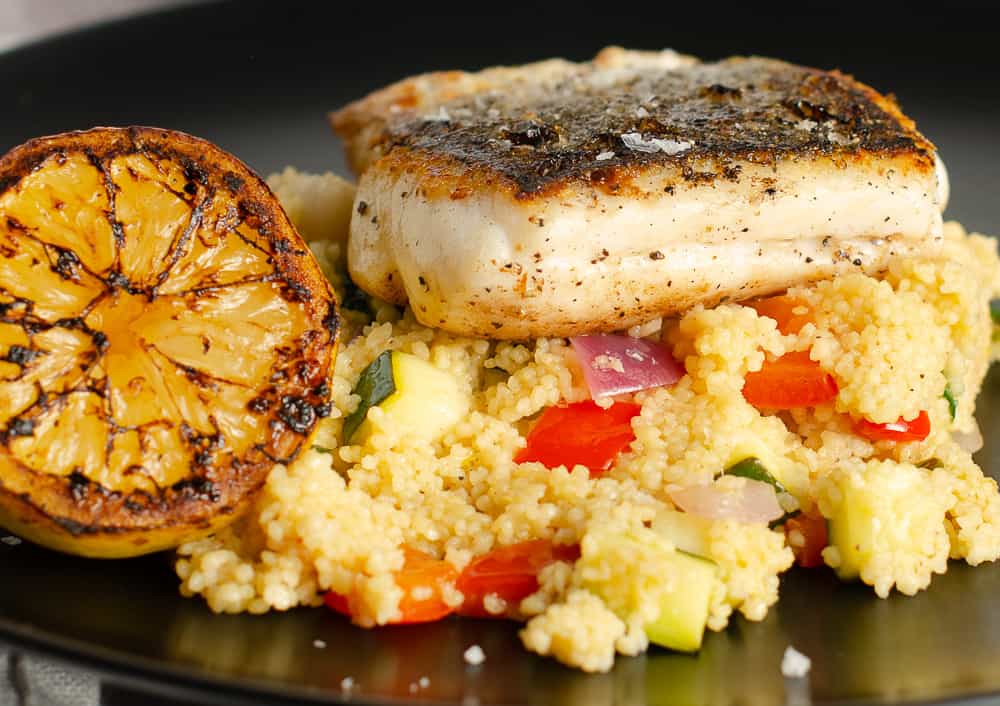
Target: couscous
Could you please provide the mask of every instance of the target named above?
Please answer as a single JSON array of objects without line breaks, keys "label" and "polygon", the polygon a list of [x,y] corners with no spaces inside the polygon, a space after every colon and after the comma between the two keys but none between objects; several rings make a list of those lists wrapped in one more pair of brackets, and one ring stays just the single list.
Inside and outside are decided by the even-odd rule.
[{"label": "couscous", "polygon": [[[828,565],[844,579],[861,579],[880,596],[921,591],[953,558],[977,564],[1000,557],[1000,495],[970,455],[979,445],[974,403],[991,357],[991,299],[1000,293],[1000,266],[994,241],[948,222],[940,255],[895,261],[881,277],[849,273],[764,300],[695,307],[677,318],[650,321],[620,334],[662,349],[679,366],[676,380],[615,396],[592,396],[581,360],[605,372],[617,363],[584,358],[571,340],[497,341],[453,335],[418,323],[411,311],[363,295],[347,279],[343,257],[353,189],[340,178],[285,171],[269,181],[313,250],[341,300],[345,326],[331,384],[333,408],[311,444],[293,463],[274,467],[252,513],[215,536],[181,546],[176,566],[184,595],[201,595],[214,611],[260,613],[326,603],[363,627],[435,619],[451,614],[498,615],[522,621],[525,648],[591,672],[609,670],[617,654],[635,655],[652,641],[676,649],[698,649],[704,628],[721,631],[736,614],[759,621],[778,600],[779,576],[793,565]],[[551,449],[531,448],[532,430],[553,410],[583,409],[624,433],[603,462],[554,463]],[[375,377],[380,359],[393,373],[394,388],[379,399],[359,379]],[[435,409],[422,415],[406,402],[412,390],[434,389]],[[779,399],[788,394],[813,395],[814,405],[789,407]]]}]

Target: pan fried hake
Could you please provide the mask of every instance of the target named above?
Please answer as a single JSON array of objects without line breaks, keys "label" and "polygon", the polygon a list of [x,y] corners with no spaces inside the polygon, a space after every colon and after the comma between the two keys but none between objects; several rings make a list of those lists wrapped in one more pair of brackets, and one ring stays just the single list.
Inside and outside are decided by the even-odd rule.
[{"label": "pan fried hake", "polygon": [[401,305],[408,300],[421,323],[458,333],[503,338],[523,338],[620,329],[699,304],[763,295],[845,271],[879,272],[894,258],[932,252],[940,243],[946,183],[933,148],[892,100],[845,75],[762,58],[734,58],[708,64],[671,52],[649,53],[610,48],[581,65],[557,60],[522,67],[420,75],[384,89],[330,116],[360,176],[349,246],[349,266],[353,280],[372,294]]}]

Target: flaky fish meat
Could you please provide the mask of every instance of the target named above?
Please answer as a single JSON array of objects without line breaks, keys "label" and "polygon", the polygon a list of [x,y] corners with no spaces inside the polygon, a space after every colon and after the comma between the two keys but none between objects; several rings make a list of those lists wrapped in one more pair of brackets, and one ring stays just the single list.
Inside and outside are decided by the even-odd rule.
[{"label": "flaky fish meat", "polygon": [[421,323],[460,334],[512,339],[618,330],[695,306],[751,298],[848,271],[880,272],[895,258],[931,253],[940,245],[947,179],[934,147],[890,98],[842,73],[802,67],[767,58],[739,57],[708,63],[673,52],[637,52],[611,47],[584,64],[557,60],[475,73],[443,72],[413,77],[372,94],[330,116],[360,177],[348,249],[350,275],[366,291],[393,303],[409,303]]}]

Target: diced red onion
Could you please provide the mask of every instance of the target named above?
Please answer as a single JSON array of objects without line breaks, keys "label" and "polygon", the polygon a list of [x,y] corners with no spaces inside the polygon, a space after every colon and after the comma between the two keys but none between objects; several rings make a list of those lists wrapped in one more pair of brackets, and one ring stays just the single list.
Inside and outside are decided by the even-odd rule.
[{"label": "diced red onion", "polygon": [[656,387],[675,384],[685,373],[684,369],[664,346],[644,339],[621,335],[598,334],[572,337],[571,343],[578,356],[588,388],[594,398],[604,397]]},{"label": "diced red onion", "polygon": [[969,453],[975,453],[981,449],[984,444],[984,439],[977,424],[971,432],[966,432],[952,431],[951,435],[956,444]]},{"label": "diced red onion", "polygon": [[722,487],[717,483],[690,486],[669,491],[670,499],[685,512],[709,519],[718,520],[731,519],[747,523],[766,523],[782,517],[784,513],[773,486],[763,482],[747,479],[741,487]]}]

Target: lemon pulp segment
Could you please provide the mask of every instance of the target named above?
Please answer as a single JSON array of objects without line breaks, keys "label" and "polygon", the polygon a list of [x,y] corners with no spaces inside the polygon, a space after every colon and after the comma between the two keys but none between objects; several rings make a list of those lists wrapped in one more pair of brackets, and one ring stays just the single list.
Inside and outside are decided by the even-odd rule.
[{"label": "lemon pulp segment", "polygon": [[196,138],[167,130],[103,128],[30,141],[0,159],[0,524],[50,546],[79,553],[118,556],[160,549],[212,529],[232,518],[261,484],[272,464],[293,458],[329,407],[327,383],[335,350],[339,320],[334,298],[314,259],[263,182],[235,158]]}]

